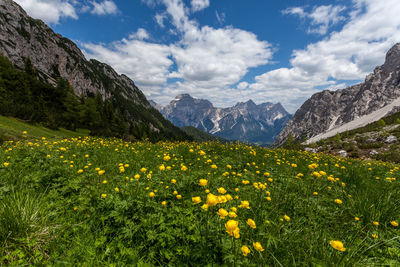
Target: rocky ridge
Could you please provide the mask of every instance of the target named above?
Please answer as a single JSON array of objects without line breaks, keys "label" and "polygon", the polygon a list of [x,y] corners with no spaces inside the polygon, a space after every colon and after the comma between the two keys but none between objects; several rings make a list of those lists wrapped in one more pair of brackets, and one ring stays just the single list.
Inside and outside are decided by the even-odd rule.
[{"label": "rocky ridge", "polygon": [[[276,139],[275,145],[283,145],[290,135],[295,139],[303,141],[314,137],[314,141],[334,135],[337,133],[361,127],[369,123],[377,120],[398,110],[400,103],[400,42],[391,48],[388,52],[384,64],[375,68],[374,72],[368,75],[363,83],[352,86],[345,89],[334,91],[325,90],[312,96],[297,110],[292,119],[286,126]],[[365,117],[374,112],[374,116]]]}]

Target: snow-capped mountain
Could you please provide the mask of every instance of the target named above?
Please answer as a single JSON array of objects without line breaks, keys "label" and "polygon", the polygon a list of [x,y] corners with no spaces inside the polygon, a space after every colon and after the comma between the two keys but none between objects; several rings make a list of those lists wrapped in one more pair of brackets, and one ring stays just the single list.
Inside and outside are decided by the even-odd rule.
[{"label": "snow-capped mountain", "polygon": [[224,108],[220,108],[214,107],[210,101],[202,99],[197,99],[192,97],[188,94],[182,94],[177,96],[166,107],[161,107],[153,101],[149,102],[169,120],[178,127],[188,126],[192,126],[217,136],[230,140],[238,140],[261,144],[272,143],[276,137],[290,119],[291,115],[284,109],[280,103],[275,104],[271,103],[264,103],[257,105],[251,100],[244,102],[240,102],[232,107]]}]

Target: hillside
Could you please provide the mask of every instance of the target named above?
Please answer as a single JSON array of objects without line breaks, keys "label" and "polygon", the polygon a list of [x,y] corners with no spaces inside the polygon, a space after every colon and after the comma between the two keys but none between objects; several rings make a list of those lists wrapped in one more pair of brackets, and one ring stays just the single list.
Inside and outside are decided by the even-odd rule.
[{"label": "hillside", "polygon": [[397,112],[400,106],[400,43],[398,43],[387,52],[384,64],[375,68],[374,72],[368,75],[363,83],[349,87],[345,89],[334,91],[325,90],[315,94],[304,103],[296,112],[292,119],[278,137],[275,144],[280,145],[284,144],[288,137],[291,136],[296,140],[314,142],[320,139],[333,136],[338,133],[357,128],[362,127],[368,124],[392,113]]},{"label": "hillside", "polygon": [[194,141],[199,142],[216,141],[225,142],[228,140],[225,140],[216,136],[209,134],[199,129],[192,126],[187,126],[181,128],[188,136],[192,137]]},{"label": "hillside", "polygon": [[[56,87],[61,79],[73,88],[74,95],[90,102],[95,102],[96,95],[99,95],[98,100],[103,102],[103,109],[108,109],[106,123],[95,129],[91,129],[93,134],[102,135],[132,136],[137,139],[148,138],[153,140],[168,139],[182,140],[188,138],[182,131],[163,118],[161,114],[151,107],[144,95],[127,76],[116,73],[110,66],[95,60],[87,60],[77,45],[70,40],[56,33],[41,21],[29,17],[23,9],[12,0],[0,0],[0,53],[8,59],[18,70],[26,70],[27,62],[32,65],[32,70],[42,83]],[[113,124],[120,125],[113,128]],[[46,122],[52,121],[49,117]],[[91,104],[85,103],[86,106]]]},{"label": "hillside", "polygon": [[321,140],[312,144],[306,145],[312,150],[325,153],[329,153],[337,155],[346,155],[350,157],[363,158],[371,158],[386,161],[390,161],[400,163],[400,112],[397,112],[380,120],[359,128],[341,133],[329,138]]},{"label": "hillside", "polygon": [[89,134],[88,130],[81,129],[77,129],[77,131],[72,131],[61,128],[57,130],[53,130],[39,125],[35,125],[27,123],[18,119],[6,117],[0,115],[0,144],[4,141],[15,141],[27,138],[33,138],[40,139],[44,137],[47,138],[64,138],[81,137],[86,136]]}]

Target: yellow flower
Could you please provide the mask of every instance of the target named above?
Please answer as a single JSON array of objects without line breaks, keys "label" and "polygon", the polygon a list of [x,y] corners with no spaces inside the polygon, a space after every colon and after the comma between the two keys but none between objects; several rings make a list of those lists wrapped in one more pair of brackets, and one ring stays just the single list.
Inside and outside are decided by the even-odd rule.
[{"label": "yellow flower", "polygon": [[375,221],[373,221],[373,225],[378,226],[379,226],[379,222]]},{"label": "yellow flower", "polygon": [[229,213],[229,217],[232,218],[236,218],[237,216],[237,215],[234,211],[230,211]]},{"label": "yellow flower", "polygon": [[101,198],[106,198],[107,196],[107,194],[101,194]]},{"label": "yellow flower", "polygon": [[232,166],[228,164],[228,165],[225,166],[229,169],[233,168],[232,167]]},{"label": "yellow flower", "polygon": [[83,173],[83,171],[84,170],[80,169],[76,172],[80,174],[81,173]]},{"label": "yellow flower", "polygon": [[232,236],[235,234],[233,233],[236,228],[238,228],[239,221],[233,220],[229,220],[229,221],[225,223],[226,232],[230,235]]},{"label": "yellow flower", "polygon": [[237,210],[237,208],[235,207],[231,207],[231,211],[236,212]]},{"label": "yellow flower", "polygon": [[180,195],[176,195],[177,200],[178,199],[181,199],[183,197]]},{"label": "yellow flower", "polygon": [[165,155],[163,159],[165,160],[163,161],[168,161],[172,158],[171,157],[167,155],[166,156]]},{"label": "yellow flower", "polygon": [[177,183],[176,182],[176,179],[172,179],[171,182],[173,184]]},{"label": "yellow flower", "polygon": [[266,197],[267,201],[271,201],[272,200],[271,197],[268,196]]},{"label": "yellow flower", "polygon": [[338,240],[331,240],[330,243],[331,246],[335,249],[343,252],[346,251],[346,247],[345,249],[344,246],[342,242]]},{"label": "yellow flower", "polygon": [[167,204],[167,202],[166,201],[162,201],[161,204],[162,206],[166,206]]},{"label": "yellow flower", "polygon": [[98,171],[98,173],[99,175],[103,175],[105,172],[105,170],[102,170]]},{"label": "yellow flower", "polygon": [[390,222],[392,226],[397,227],[398,227],[399,223],[395,221],[392,221]]},{"label": "yellow flower", "polygon": [[103,180],[102,182],[103,184],[107,184],[107,180]]},{"label": "yellow flower", "polygon": [[371,236],[376,239],[378,239],[378,235],[376,234],[372,234]]},{"label": "yellow flower", "polygon": [[3,164],[6,168],[9,164],[8,162],[4,162]]},{"label": "yellow flower", "polygon": [[255,229],[256,228],[256,224],[255,221],[249,218],[247,221],[247,223],[251,228]]},{"label": "yellow flower", "polygon": [[228,211],[224,210],[226,209],[220,208],[217,213],[218,213],[218,215],[222,218],[226,218],[224,217],[228,216]]},{"label": "yellow flower", "polygon": [[250,209],[249,205],[249,201],[241,201],[241,204],[237,207],[244,208]]},{"label": "yellow flower", "polygon": [[208,205],[206,204],[204,204],[200,207],[204,210],[207,210],[208,209]]},{"label": "yellow flower", "polygon": [[354,217],[355,221],[359,221],[361,219],[358,217]]},{"label": "yellow flower", "polygon": [[291,218],[285,214],[283,218],[287,221],[290,221]]},{"label": "yellow flower", "polygon": [[208,182],[208,180],[204,179],[200,179],[199,181],[199,185],[202,186],[206,186]]},{"label": "yellow flower", "polygon": [[119,192],[119,188],[117,187],[113,189],[117,192]]},{"label": "yellow flower", "polygon": [[165,170],[165,166],[164,165],[160,165],[159,168],[159,170],[164,171]]},{"label": "yellow flower", "polygon": [[313,192],[313,195],[316,195],[314,196],[318,195],[318,192]]},{"label": "yellow flower", "polygon": [[253,246],[256,250],[261,252],[264,251],[264,250],[261,244],[259,243],[261,242],[253,242]]},{"label": "yellow flower", "polygon": [[137,180],[141,177],[139,176],[141,175],[137,174],[133,177]]},{"label": "yellow flower", "polygon": [[225,194],[227,191],[222,187],[220,188],[218,188],[218,192],[221,194]]},{"label": "yellow flower", "polygon": [[217,169],[217,167],[214,163],[213,165],[211,165],[212,170],[213,169]]},{"label": "yellow flower", "polygon": [[74,212],[75,211],[78,210],[78,207],[73,207]]},{"label": "yellow flower", "polygon": [[154,192],[150,192],[149,195],[149,197],[154,197],[155,195],[155,193]]},{"label": "yellow flower", "polygon": [[175,195],[179,194],[178,193],[176,190],[172,193]]},{"label": "yellow flower", "polygon": [[187,167],[183,165],[181,168],[182,171],[186,171],[187,169]]},{"label": "yellow flower", "polygon": [[143,167],[144,168],[142,168],[139,170],[144,173],[148,170],[147,169]]},{"label": "yellow flower", "polygon": [[243,245],[241,248],[241,250],[244,256],[246,256],[251,252],[249,248],[247,246]]},{"label": "yellow flower", "polygon": [[207,198],[206,202],[209,207],[217,205],[219,203],[218,198],[218,197],[210,193],[207,196]]},{"label": "yellow flower", "polygon": [[27,133],[27,131],[23,131],[23,134],[26,135]]},{"label": "yellow flower", "polygon": [[343,203],[342,200],[338,199],[335,199],[334,202],[338,204],[342,204]]},{"label": "yellow flower", "polygon": [[192,202],[195,204],[197,204],[201,202],[201,197],[199,196],[195,197],[192,197]]}]

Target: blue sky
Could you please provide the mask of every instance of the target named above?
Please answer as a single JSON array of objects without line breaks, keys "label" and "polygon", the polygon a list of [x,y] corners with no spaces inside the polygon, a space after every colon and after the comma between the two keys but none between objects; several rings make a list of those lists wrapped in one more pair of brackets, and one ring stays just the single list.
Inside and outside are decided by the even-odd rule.
[{"label": "blue sky", "polygon": [[178,94],[189,93],[195,97],[209,99],[215,106],[226,107],[252,98],[256,103],[269,102],[281,102],[288,111],[293,113],[312,94],[324,89],[339,89],[359,82],[378,65],[383,63],[386,51],[400,39],[400,4],[398,0],[338,0],[334,1],[310,0],[146,0],[119,1],[115,0],[16,0],[31,16],[42,19],[55,31],[76,42],[88,58],[95,58],[112,66],[120,73],[127,74],[149,98],[165,105]]}]

